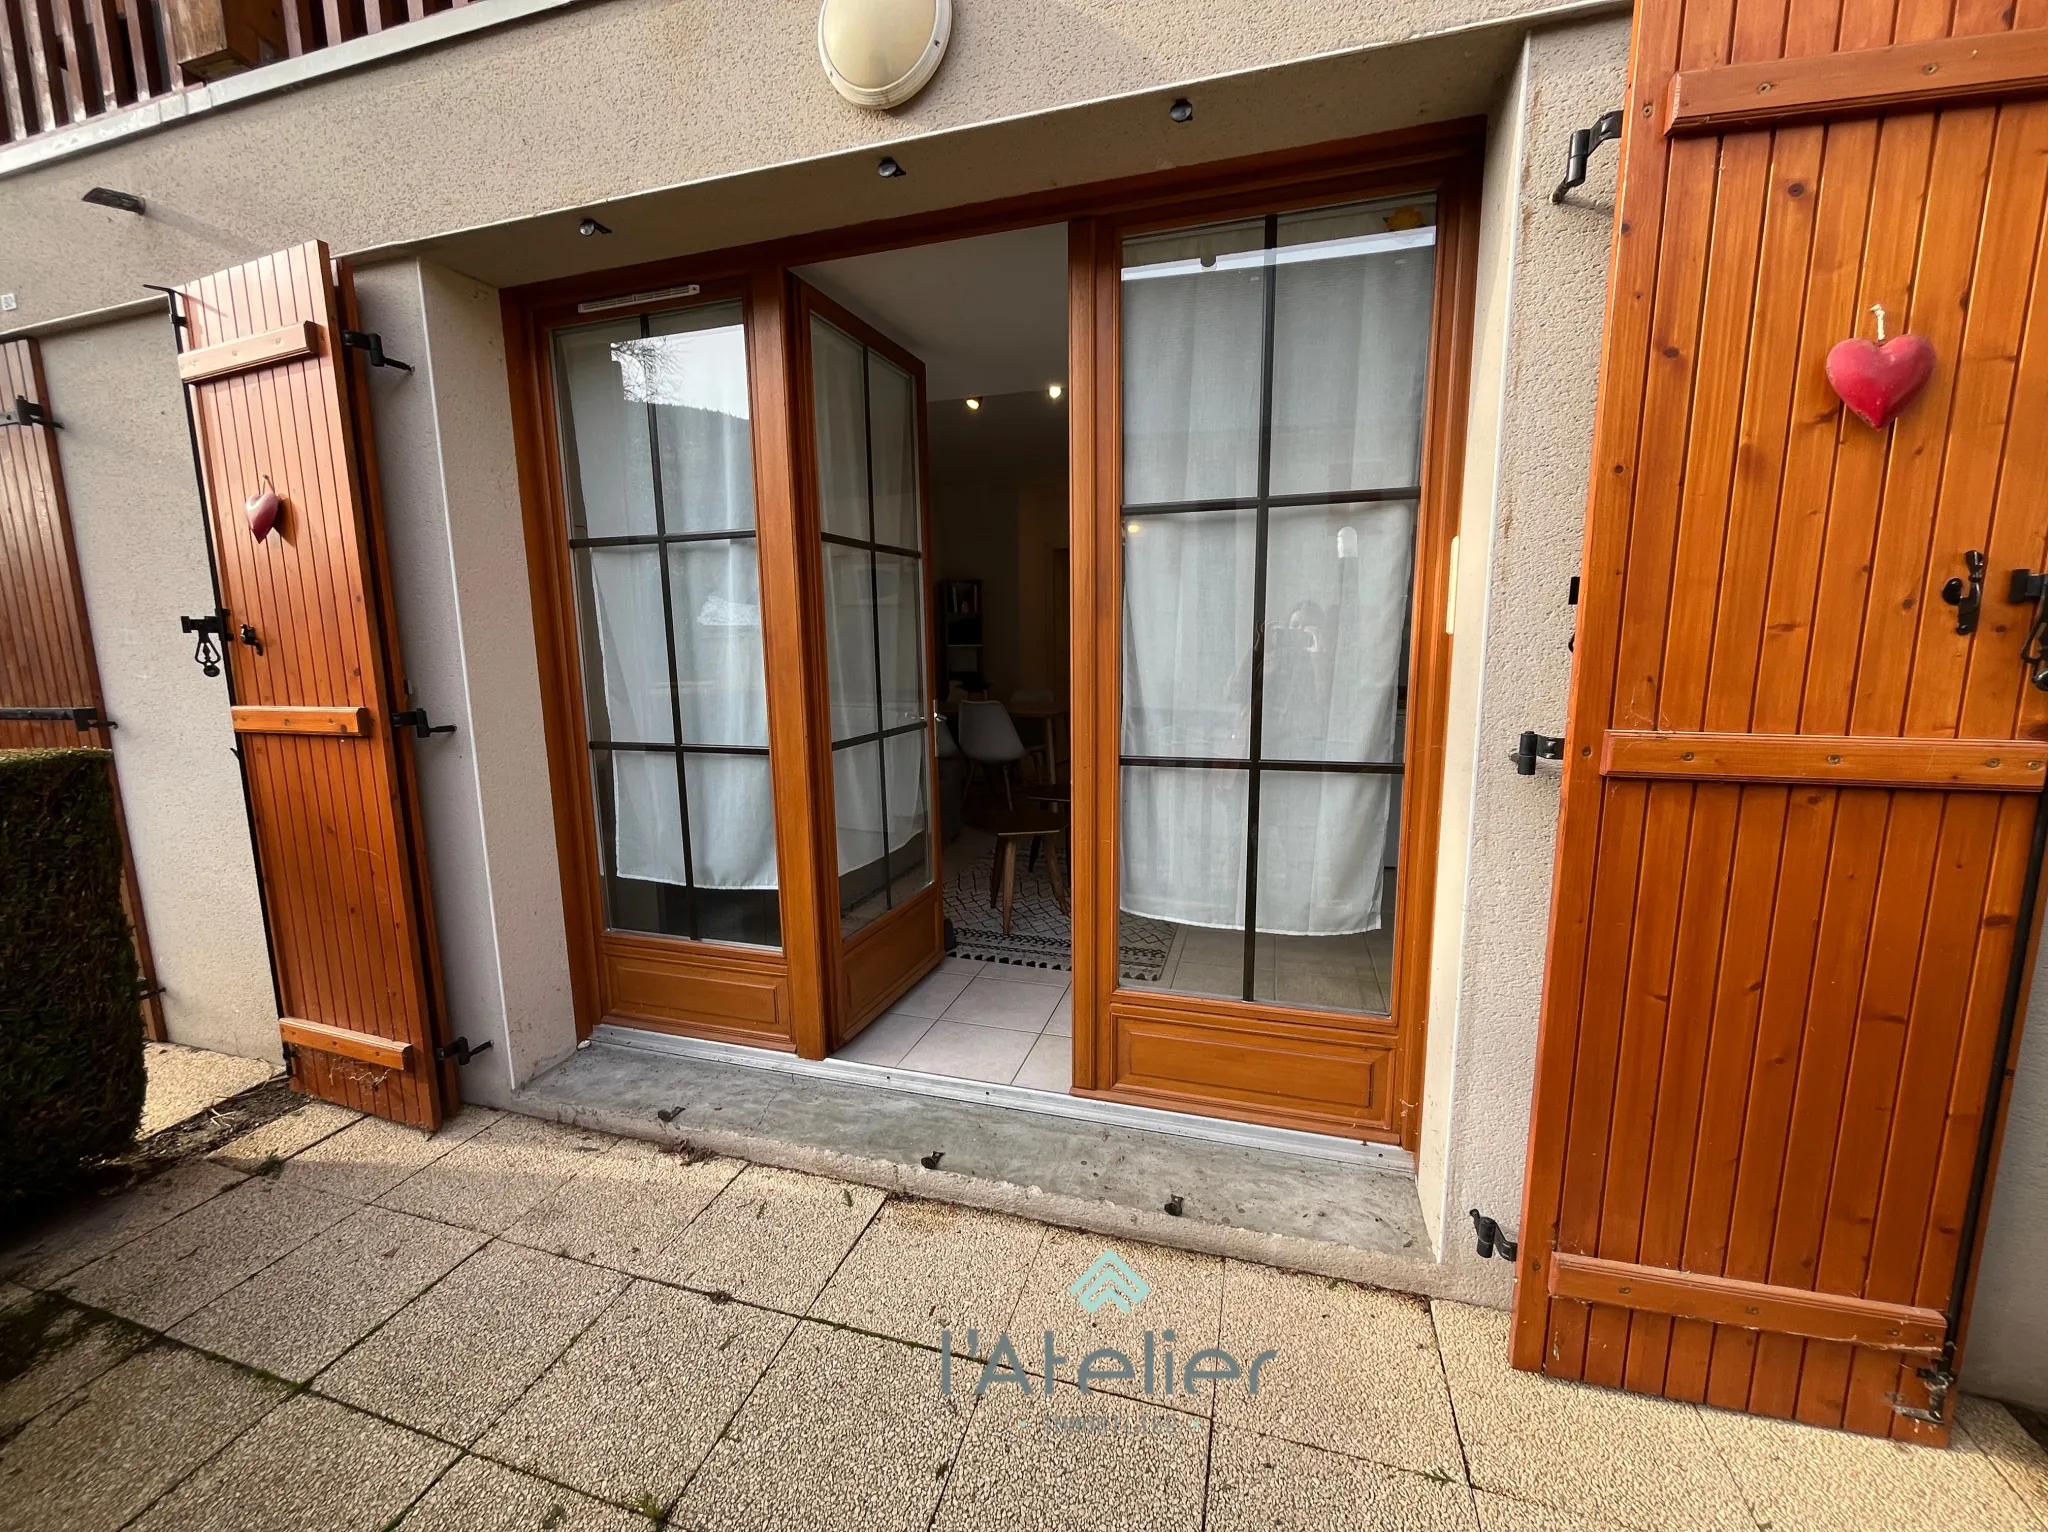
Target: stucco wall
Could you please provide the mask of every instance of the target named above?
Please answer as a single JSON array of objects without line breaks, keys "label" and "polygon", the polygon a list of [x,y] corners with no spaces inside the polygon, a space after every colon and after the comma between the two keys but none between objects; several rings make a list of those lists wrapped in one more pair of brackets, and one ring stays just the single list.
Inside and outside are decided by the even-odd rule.
[{"label": "stucco wall", "polygon": [[1458,961],[1432,992],[1430,1079],[1425,1097],[1424,1204],[1444,1260],[1473,1263],[1502,1304],[1511,1292],[1512,1271],[1503,1261],[1478,1261],[1466,1210],[1476,1207],[1514,1231],[1519,1217],[1559,793],[1557,767],[1518,777],[1506,758],[1522,730],[1562,733],[1570,672],[1568,582],[1579,566],[1617,159],[1611,147],[1593,158],[1587,182],[1561,207],[1550,202],[1569,135],[1623,98],[1629,23],[1617,18],[1530,36],[1518,86],[1523,151],[1517,155],[1499,371],[1475,396],[1475,454],[1485,443],[1487,413],[1497,409],[1491,462],[1468,461],[1450,789],[1465,788],[1465,803],[1446,806],[1446,828],[1463,825],[1464,845],[1446,845],[1445,887],[1458,906],[1438,932]]},{"label": "stucco wall", "polygon": [[568,1055],[576,1040],[519,497],[498,292],[429,263],[402,261],[358,273],[363,322],[382,335],[388,353],[413,364],[414,372],[372,371],[372,416],[403,653],[414,702],[457,732],[417,742],[418,781],[452,1033],[494,1047],[463,1069],[464,1099],[501,1104],[514,1087]]},{"label": "stucco wall", "polygon": [[[1555,0],[1288,0],[980,0],[960,7],[950,55],[925,93],[892,114],[865,113],[835,95],[817,63],[814,0],[601,0],[227,110],[0,180],[0,289],[18,296],[17,326],[136,299],[142,281],[175,282],[317,236],[344,253],[391,247],[684,185],[727,194],[605,218],[619,232],[608,240],[579,240],[570,215],[497,248],[503,269],[481,270],[475,243],[443,261],[501,285],[559,269],[602,267],[749,239],[777,229],[811,229],[1481,111],[1508,29],[1485,24],[1561,8]],[[1214,91],[1185,129],[1168,122],[1162,99],[1083,123],[1061,109],[1420,38],[1442,38],[1424,68],[1411,59],[1379,74],[1298,66],[1287,93]],[[902,182],[880,182],[870,153],[807,171],[840,155],[1001,124],[1000,149],[963,158],[920,148]],[[143,195],[146,218],[83,204],[78,198],[95,184]],[[774,165],[791,172],[766,187],[737,179]]]},{"label": "stucco wall", "polygon": [[57,433],[93,640],[109,714],[132,851],[159,980],[166,1027],[172,1041],[253,1057],[281,1059],[276,1006],[224,680],[203,676],[177,618],[212,610],[213,596],[169,324],[156,316],[55,337],[42,345]]}]

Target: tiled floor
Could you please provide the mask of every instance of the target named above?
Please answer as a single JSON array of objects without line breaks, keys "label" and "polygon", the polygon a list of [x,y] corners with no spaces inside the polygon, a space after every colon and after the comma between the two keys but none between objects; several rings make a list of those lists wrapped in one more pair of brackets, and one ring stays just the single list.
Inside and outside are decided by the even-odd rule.
[{"label": "tiled floor", "polygon": [[[1964,1397],[1950,1450],[1908,1447],[1541,1379],[1508,1368],[1504,1314],[1120,1239],[1111,1247],[1149,1286],[1132,1311],[1083,1309],[1069,1290],[1105,1249],[1104,1237],[471,1108],[433,1138],[322,1107],[309,1115],[0,1248],[0,1520],[9,1532],[624,1532],[834,1528],[1438,1532],[1667,1532],[1671,1529],[2048,1532],[2048,1457],[2002,1406]],[[1230,1381],[1148,1394],[1136,1378],[1082,1393],[1077,1360],[1102,1347],[1145,1356],[1145,1331],[1168,1337],[1180,1356],[1266,1357],[1257,1393]]]},{"label": "tiled floor", "polygon": [[837,1058],[983,1082],[1009,1084],[1064,1094],[1071,1084],[1071,976],[1068,972],[950,957],[837,1054]]}]

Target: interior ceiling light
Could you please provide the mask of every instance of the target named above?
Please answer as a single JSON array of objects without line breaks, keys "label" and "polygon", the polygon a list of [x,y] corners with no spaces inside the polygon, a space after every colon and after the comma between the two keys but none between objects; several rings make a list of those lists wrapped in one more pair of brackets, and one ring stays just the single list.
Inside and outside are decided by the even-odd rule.
[{"label": "interior ceiling light", "polygon": [[969,397],[964,400],[966,408],[970,411],[980,411],[982,404],[981,398],[976,397]]},{"label": "interior ceiling light", "polygon": [[865,108],[885,110],[912,99],[935,74],[950,39],[953,0],[823,0],[817,21],[820,59],[830,82],[845,99]]},{"label": "interior ceiling light", "polygon": [[1056,382],[1048,386],[1048,397],[1052,400],[1058,401],[1063,396],[1063,385]]}]

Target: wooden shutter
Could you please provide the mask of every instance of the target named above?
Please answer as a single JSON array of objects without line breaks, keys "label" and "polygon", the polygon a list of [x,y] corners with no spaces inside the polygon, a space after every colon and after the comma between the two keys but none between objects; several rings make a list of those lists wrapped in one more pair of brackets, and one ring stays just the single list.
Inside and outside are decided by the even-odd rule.
[{"label": "wooden shutter", "polygon": [[[108,729],[58,459],[54,414],[35,341],[21,339],[0,343],[0,748],[109,746]],[[150,1037],[162,1039],[163,1026],[132,858],[127,855],[124,823],[124,893],[145,990],[144,1013]]]},{"label": "wooden shutter", "polygon": [[[1874,1434],[1942,1441],[1944,1415],[1993,1150],[2030,958],[2048,703],[2020,659],[2035,607],[2012,599],[2008,575],[2048,557],[2048,267],[2038,262],[2048,191],[2043,5],[1854,0],[1641,0],[1636,16],[1515,1313],[1514,1362],[1552,1374]],[[1841,409],[1822,372],[1829,347],[1873,327],[1872,304],[1937,348],[1933,381],[1889,429],[1872,430]],[[1980,623],[1967,634],[1941,592],[1976,550],[1988,563]]]},{"label": "wooden shutter", "polygon": [[[345,300],[324,246],[312,242],[193,283],[178,293],[182,350],[178,364],[188,392],[226,637],[225,654],[291,1077],[301,1091],[429,1129],[456,1098],[451,1063],[436,1059],[441,1004],[408,734],[392,725],[404,694],[375,497],[361,354],[343,347]],[[285,506],[267,541],[252,535],[244,503],[273,487]]]}]

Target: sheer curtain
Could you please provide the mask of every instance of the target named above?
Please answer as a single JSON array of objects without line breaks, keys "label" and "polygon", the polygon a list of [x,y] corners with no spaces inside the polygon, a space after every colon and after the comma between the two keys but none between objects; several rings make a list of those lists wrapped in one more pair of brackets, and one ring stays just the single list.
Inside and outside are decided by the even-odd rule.
[{"label": "sheer curtain", "polygon": [[1121,906],[1130,913],[1232,931],[1245,927],[1256,794],[1257,931],[1317,937],[1377,930],[1401,753],[1401,705],[1433,277],[1433,233],[1426,202],[1288,215],[1135,240],[1126,247],[1123,289],[1124,571]]}]

